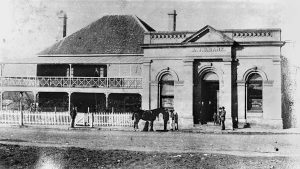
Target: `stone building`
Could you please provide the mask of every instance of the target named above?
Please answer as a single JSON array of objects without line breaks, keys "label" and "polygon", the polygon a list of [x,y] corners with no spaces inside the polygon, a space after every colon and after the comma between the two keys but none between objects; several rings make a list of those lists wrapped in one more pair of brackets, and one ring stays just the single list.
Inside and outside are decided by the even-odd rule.
[{"label": "stone building", "polygon": [[[180,128],[188,128],[213,121],[213,112],[217,112],[219,107],[226,107],[226,123],[231,126],[231,122],[241,125],[247,124],[267,127],[282,128],[281,94],[281,47],[285,44],[281,39],[281,29],[240,29],[220,30],[208,25],[196,31],[176,31],[176,12],[173,13],[169,14],[169,31],[156,31],[142,20],[137,17],[124,15],[118,16],[106,16],[84,28],[64,38],[52,46],[38,54],[39,57],[18,62],[37,65],[37,75],[30,90],[34,92],[35,100],[39,99],[40,104],[44,104],[40,100],[51,97],[56,98],[67,97],[69,110],[72,104],[81,105],[82,111],[86,111],[87,107],[91,108],[95,111],[102,109],[110,109],[116,105],[122,105],[120,111],[129,111],[138,106],[145,110],[161,107],[175,110],[179,115],[179,122]],[[2,93],[9,90],[28,90],[28,86],[23,88],[4,82],[15,80],[2,77]]]}]

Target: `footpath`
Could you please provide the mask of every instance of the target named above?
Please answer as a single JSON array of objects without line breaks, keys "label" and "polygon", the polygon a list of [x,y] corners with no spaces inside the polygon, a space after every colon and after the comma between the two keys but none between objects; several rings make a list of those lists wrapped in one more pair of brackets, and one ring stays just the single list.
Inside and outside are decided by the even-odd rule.
[{"label": "footpath", "polygon": [[[237,128],[233,130],[232,128],[226,128],[225,130],[221,130],[221,126],[217,125],[209,124],[204,124],[206,125],[201,125],[194,127],[190,129],[180,129],[177,131],[172,131],[168,128],[168,132],[194,133],[211,134],[235,134],[248,135],[269,134],[300,134],[300,128],[280,129],[273,129],[260,127],[244,128]],[[113,126],[105,127],[101,126],[101,127],[97,126],[93,127],[87,126],[76,126],[75,128],[71,128],[68,126],[64,126],[42,125],[26,125],[22,126],[16,125],[5,125],[1,124],[0,127],[3,128],[7,128],[5,127],[12,128],[27,128],[46,129],[67,130],[89,130],[93,131],[97,130],[108,131],[136,131],[131,127],[123,127],[125,126],[117,127],[111,127]],[[158,126],[160,127],[154,127],[154,131],[159,132],[166,132],[162,130],[163,126]],[[137,131],[142,131],[144,125],[140,125],[140,127]]]}]

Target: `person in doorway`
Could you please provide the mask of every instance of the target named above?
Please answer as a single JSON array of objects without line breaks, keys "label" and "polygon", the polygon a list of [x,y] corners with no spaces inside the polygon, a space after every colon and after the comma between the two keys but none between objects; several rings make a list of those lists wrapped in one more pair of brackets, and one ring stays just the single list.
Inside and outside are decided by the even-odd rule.
[{"label": "person in doorway", "polygon": [[72,108],[70,112],[71,120],[71,128],[74,128],[75,120],[77,113],[77,107],[72,107]]},{"label": "person in doorway", "polygon": [[222,130],[225,130],[225,118],[226,114],[225,107],[222,107],[220,118],[221,118],[221,122]]},{"label": "person in doorway", "polygon": [[204,101],[202,101],[201,104],[200,109],[199,120],[201,124],[202,124],[206,123],[204,121],[204,114],[206,110],[205,111]]},{"label": "person in doorway", "polygon": [[214,125],[218,124],[218,116],[217,112],[214,112],[213,116],[214,124]]},{"label": "person in doorway", "polygon": [[175,111],[174,115],[175,129],[176,130],[178,131],[178,113],[176,112]]}]

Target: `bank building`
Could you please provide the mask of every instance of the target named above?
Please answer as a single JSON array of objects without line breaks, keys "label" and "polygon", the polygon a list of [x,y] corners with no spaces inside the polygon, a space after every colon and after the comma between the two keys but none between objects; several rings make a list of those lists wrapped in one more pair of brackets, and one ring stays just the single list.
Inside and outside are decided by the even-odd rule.
[{"label": "bank building", "polygon": [[[281,94],[281,47],[285,44],[281,39],[281,29],[228,29],[220,30],[212,25],[208,25],[196,31],[176,31],[176,11],[169,13],[169,31],[157,31],[139,17],[128,15],[111,15],[105,16],[76,32],[62,39],[50,47],[39,53],[38,57],[21,61],[25,64],[36,64],[37,69],[36,77],[24,78],[22,82],[18,77],[2,77],[1,95],[8,91],[29,91],[34,93],[34,99],[41,109],[47,107],[51,100],[57,100],[56,106],[69,111],[72,105],[77,105],[80,112],[95,111],[130,111],[136,107],[147,110],[163,107],[175,110],[179,116],[179,125],[181,129],[190,128],[213,121],[213,113],[218,111],[218,107],[225,107],[226,113],[226,122],[230,127],[233,122],[240,126],[247,124],[276,128],[282,128]],[[16,85],[15,80],[25,85]]]}]

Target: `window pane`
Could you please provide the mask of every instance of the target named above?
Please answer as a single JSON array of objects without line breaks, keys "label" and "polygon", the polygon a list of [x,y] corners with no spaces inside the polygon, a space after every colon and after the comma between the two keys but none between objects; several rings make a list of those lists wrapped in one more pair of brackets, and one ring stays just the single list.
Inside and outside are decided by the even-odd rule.
[{"label": "window pane", "polygon": [[170,74],[166,74],[161,78],[160,85],[161,93],[160,91],[161,106],[167,108],[171,108],[173,107],[174,97],[174,82],[173,78]]},{"label": "window pane", "polygon": [[162,97],[161,101],[162,103],[162,107],[167,108],[172,108],[173,106],[174,98],[172,97]]},{"label": "window pane", "polygon": [[162,86],[161,95],[164,96],[168,96],[172,95],[173,97],[174,93],[174,82],[172,81],[164,81],[166,82],[162,82]]},{"label": "window pane", "polygon": [[261,111],[262,109],[262,103],[263,105],[262,98],[262,80],[261,76],[257,74],[254,74],[249,77],[247,91],[248,96],[247,99],[247,110],[257,111]]}]

